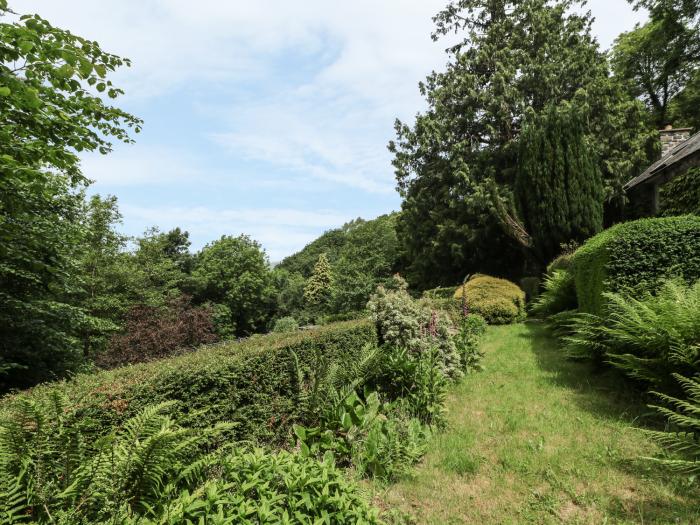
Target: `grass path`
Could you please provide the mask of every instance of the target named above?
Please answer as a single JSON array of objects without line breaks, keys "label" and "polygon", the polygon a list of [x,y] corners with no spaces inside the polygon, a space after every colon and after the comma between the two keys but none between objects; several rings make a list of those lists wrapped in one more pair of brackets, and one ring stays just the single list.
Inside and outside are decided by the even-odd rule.
[{"label": "grass path", "polygon": [[656,453],[658,449],[636,428],[650,414],[634,393],[619,388],[621,383],[611,372],[597,373],[587,365],[566,360],[541,327],[533,324],[489,328],[484,344],[484,371],[467,378],[454,388],[448,403],[448,429],[433,439],[430,451],[411,477],[387,488],[373,487],[380,504],[412,514],[419,524],[548,524],[561,523],[584,524],[700,524],[700,491],[685,480],[668,478],[635,458]]}]

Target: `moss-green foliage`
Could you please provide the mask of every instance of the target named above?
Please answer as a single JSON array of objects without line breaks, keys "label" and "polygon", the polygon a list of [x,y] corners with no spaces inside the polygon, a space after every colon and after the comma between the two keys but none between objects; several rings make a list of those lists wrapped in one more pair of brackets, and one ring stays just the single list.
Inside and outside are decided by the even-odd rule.
[{"label": "moss-green foliage", "polygon": [[676,176],[667,183],[660,187],[660,215],[665,216],[674,216],[688,214],[700,215],[700,167],[696,167]]},{"label": "moss-green foliage", "polygon": [[515,189],[520,213],[533,241],[535,251],[542,261],[549,261],[559,252],[561,244],[573,240],[581,241],[600,231],[603,225],[603,183],[594,148],[587,142],[588,122],[586,105],[570,104],[565,102],[559,106],[549,104],[538,116],[531,115],[523,129],[519,142],[518,171],[515,183]]},{"label": "moss-green foliage", "polygon": [[432,307],[432,303],[414,300],[407,291],[407,283],[396,275],[393,280],[395,284],[395,289],[388,289],[380,285],[368,304],[371,318],[375,323],[380,343],[403,349],[410,353],[418,355],[435,349],[439,354],[440,367],[448,377],[458,377],[462,373],[459,353],[456,348],[452,336],[452,324],[448,315]]},{"label": "moss-green foliage", "polygon": [[64,392],[72,402],[79,403],[84,417],[91,419],[97,428],[105,432],[149,405],[166,401],[182,401],[177,406],[178,418],[194,426],[203,426],[222,421],[233,422],[234,428],[229,432],[232,439],[257,441],[267,443],[283,443],[288,436],[290,426],[298,415],[299,387],[296,372],[298,359],[299,366],[314,368],[320,355],[342,366],[352,362],[366,344],[376,344],[376,334],[373,326],[364,320],[325,326],[311,331],[251,337],[243,342],[212,346],[184,356],[92,374],[80,375],[70,381],[40,386],[30,392],[4,399],[4,408],[25,397],[34,398],[47,396],[56,391]]},{"label": "moss-green foliage", "polygon": [[535,300],[531,305],[531,311],[535,316],[547,317],[564,311],[576,309],[577,305],[576,293],[573,275],[569,272],[565,270],[555,270],[550,274],[546,275],[543,284],[543,291]]},{"label": "moss-green foliage", "polygon": [[454,298],[461,301],[466,293],[466,306],[470,312],[479,314],[490,324],[506,324],[515,322],[524,318],[525,312],[525,293],[516,284],[504,279],[477,274],[455,291]]},{"label": "moss-green foliage", "polygon": [[297,524],[316,523],[322,518],[330,523],[379,523],[378,512],[370,506],[353,483],[348,481],[330,458],[323,461],[284,451],[272,453],[259,449],[223,449],[207,455],[206,449],[216,445],[223,427],[193,430],[183,427],[169,415],[172,402],[146,408],[104,438],[96,440],[90,429],[78,415],[81,409],[56,395],[44,401],[27,400],[0,421],[0,520],[3,524],[22,523],[47,523],[69,525],[93,523],[154,524],[216,523],[223,525]]},{"label": "moss-green foliage", "polygon": [[665,431],[645,431],[648,435],[671,453],[672,457],[656,458],[647,458],[652,461],[672,471],[694,476],[700,474],[700,442],[697,435],[700,430],[700,380],[686,378],[678,374],[674,374],[674,378],[682,387],[684,394],[684,399],[679,399],[660,393],[655,393],[664,406],[652,406],[668,420],[670,428]]},{"label": "moss-green foliage", "polygon": [[698,357],[700,337],[700,280],[691,286],[672,281],[665,283],[654,296],[648,293],[638,297],[609,293],[605,296],[607,302],[606,313],[600,316],[586,313],[581,313],[571,321],[572,334],[566,338],[569,350],[579,356],[601,359],[619,369],[628,376],[664,392],[672,391],[677,384],[671,375],[678,373],[689,378],[700,372]]},{"label": "moss-green foliage", "polygon": [[294,332],[299,329],[299,325],[295,318],[290,316],[277,319],[273,327],[272,331],[276,333]]},{"label": "moss-green foliage", "polygon": [[700,278],[700,217],[689,215],[677,217],[643,219],[616,225],[590,239],[573,254],[572,267],[580,311],[592,313],[602,313],[605,302],[604,292],[624,292],[638,295],[643,292],[657,290],[666,278],[679,276],[690,282]]},{"label": "moss-green foliage", "polygon": [[569,270],[571,264],[571,260],[573,255],[572,253],[563,253],[554,259],[547,265],[546,272],[547,275],[552,275],[554,271],[559,270]]}]

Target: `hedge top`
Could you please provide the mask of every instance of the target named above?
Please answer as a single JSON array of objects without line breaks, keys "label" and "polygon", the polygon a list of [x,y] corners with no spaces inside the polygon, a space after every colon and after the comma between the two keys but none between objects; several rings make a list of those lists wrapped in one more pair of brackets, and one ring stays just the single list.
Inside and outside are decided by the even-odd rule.
[{"label": "hedge top", "polygon": [[91,421],[97,434],[115,427],[145,406],[166,401],[176,401],[178,414],[191,426],[209,426],[220,421],[234,422],[235,427],[231,439],[248,439],[258,442],[278,442],[282,440],[297,411],[299,388],[295,367],[312,369],[320,355],[340,366],[353,361],[366,344],[376,344],[376,330],[368,320],[336,323],[308,331],[254,336],[243,341],[212,345],[188,354],[91,374],[80,374],[70,380],[44,384],[20,393],[6,396],[0,400],[0,411],[25,398],[47,397],[57,392],[65,394],[71,402],[81,407],[84,418]]},{"label": "hedge top", "polygon": [[580,311],[599,314],[604,310],[603,292],[622,292],[636,295],[647,292],[655,292],[664,281],[670,278],[682,278],[691,283],[700,278],[700,217],[692,215],[674,217],[642,219],[616,225],[591,238],[575,252],[571,264],[571,270],[574,276]]}]

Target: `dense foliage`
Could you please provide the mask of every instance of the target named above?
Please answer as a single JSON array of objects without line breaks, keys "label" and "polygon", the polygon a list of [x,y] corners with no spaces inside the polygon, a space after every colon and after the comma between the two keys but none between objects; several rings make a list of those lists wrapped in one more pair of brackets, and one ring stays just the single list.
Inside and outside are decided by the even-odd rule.
[{"label": "dense foliage", "polygon": [[607,306],[605,315],[581,313],[570,322],[571,335],[566,338],[569,350],[574,355],[602,360],[621,370],[625,374],[658,390],[669,392],[675,387],[674,373],[690,377],[700,372],[697,343],[700,339],[700,280],[690,287],[680,282],[668,281],[653,295],[648,293],[637,296],[615,293],[606,293]]},{"label": "dense foliage", "polygon": [[83,355],[82,334],[92,331],[99,322],[71,296],[80,285],[77,268],[78,246],[82,231],[79,219],[82,201],[81,191],[87,181],[80,172],[78,151],[110,152],[110,138],[130,142],[128,129],[140,130],[139,119],[108,104],[101,94],[114,98],[123,93],[106,77],[129,61],[105,52],[96,43],[55,27],[36,14],[6,23],[7,5],[3,0],[0,4],[0,237],[2,241],[0,251],[0,377],[9,376],[10,385],[19,383],[19,374],[26,384],[71,369]]},{"label": "dense foliage", "polygon": [[670,106],[675,97],[682,93],[700,66],[700,9],[695,1],[672,2],[665,0],[652,0],[648,1],[634,2],[649,11],[649,20],[643,25],[637,26],[634,30],[623,33],[618,37],[612,51],[612,64],[616,74],[627,80],[634,95],[642,98],[649,108],[656,126],[660,128],[670,123],[668,119]]},{"label": "dense foliage", "polygon": [[518,171],[515,183],[515,192],[518,202],[518,209],[524,225],[530,236],[533,250],[541,264],[548,262],[559,253],[561,244],[572,241],[582,241],[600,231],[603,225],[603,188],[598,164],[594,156],[594,149],[586,139],[587,128],[586,117],[581,106],[565,103],[558,107],[549,105],[538,115],[529,116],[521,133],[518,158]]},{"label": "dense foliage", "polygon": [[284,451],[268,452],[261,449],[223,449],[210,453],[205,450],[216,444],[225,425],[193,431],[177,423],[169,413],[173,404],[162,404],[147,408],[126,421],[122,427],[94,442],[94,434],[75,408],[58,395],[44,402],[26,401],[0,423],[0,518],[6,524],[21,523],[142,523],[299,524],[328,520],[332,523],[379,523],[378,511],[370,507],[359,491],[329,459],[322,461]]},{"label": "dense foliage", "polygon": [[271,312],[272,284],[267,257],[259,244],[244,235],[237,237],[226,236],[205,246],[198,255],[193,275],[200,288],[197,294],[201,300],[205,300],[217,305],[217,315],[215,320],[221,333],[227,335],[245,336],[255,332],[266,326]]},{"label": "dense foliage", "polygon": [[[530,234],[518,218],[513,191],[517,172],[518,143],[527,113],[539,114],[548,106],[570,102],[586,115],[589,158],[595,159],[604,184],[603,198],[608,201],[612,219],[619,214],[624,200],[623,184],[647,166],[657,139],[649,126],[643,105],[627,93],[622,83],[609,75],[607,61],[590,32],[591,16],[575,8],[580,2],[568,1],[528,0],[484,2],[480,0],[461,0],[450,3],[436,18],[436,37],[455,32],[463,39],[448,50],[450,60],[445,72],[431,74],[419,87],[428,104],[428,110],[418,115],[413,125],[396,122],[397,140],[391,143],[399,190],[404,200],[397,231],[406,253],[409,281],[424,288],[459,281],[465,273],[483,272],[514,277],[524,272],[521,245],[530,245]],[[595,188],[591,195],[599,195],[595,178],[583,186]],[[561,223],[557,227],[566,231],[570,226]],[[572,217],[561,217],[562,223]]]},{"label": "dense foliage", "polygon": [[668,182],[659,188],[660,211],[660,215],[665,216],[672,216],[688,214],[700,215],[700,167],[689,169],[683,173],[679,173]]},{"label": "dense foliage", "polygon": [[690,282],[700,278],[700,218],[693,216],[644,219],[616,225],[588,240],[573,256],[571,270],[574,276],[579,308],[584,312],[601,313],[605,303],[604,292],[622,292],[636,294],[656,290],[668,277],[681,277]]},{"label": "dense foliage", "polygon": [[[486,324],[473,314],[462,318],[458,327],[438,320],[435,310],[426,317],[427,306],[421,302],[412,321],[392,328],[388,322],[378,324],[396,337],[378,347],[376,330],[367,322],[342,324],[304,333],[253,337],[238,345],[214,346],[186,356],[79,377],[68,383],[47,385],[5,400],[0,415],[0,514],[7,522],[64,523],[86,522],[173,523],[215,519],[219,523],[307,523],[320,517],[335,523],[379,523],[379,515],[335,466],[352,466],[359,475],[387,480],[396,479],[423,455],[431,429],[440,424],[449,378],[479,368],[479,341]],[[232,440],[289,444],[291,423],[300,453],[251,451],[221,445]],[[371,307],[377,320],[393,318],[392,300],[388,297]],[[400,285],[392,292],[399,302],[414,301]]]},{"label": "dense foliage", "polygon": [[454,298],[463,303],[466,309],[481,316],[490,324],[506,324],[515,322],[523,319],[525,315],[525,293],[515,284],[507,280],[484,275],[477,274],[455,290]]}]

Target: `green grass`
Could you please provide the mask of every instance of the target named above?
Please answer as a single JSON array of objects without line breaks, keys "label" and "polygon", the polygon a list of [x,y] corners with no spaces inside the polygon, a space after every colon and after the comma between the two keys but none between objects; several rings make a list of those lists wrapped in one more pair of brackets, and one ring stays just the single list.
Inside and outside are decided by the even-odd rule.
[{"label": "green grass", "polygon": [[434,438],[429,453],[410,478],[388,487],[377,485],[371,487],[382,506],[413,515],[419,524],[614,524],[700,524],[700,490],[687,479],[668,476],[637,458],[659,453],[659,449],[638,430],[641,425],[652,423],[650,411],[644,406],[640,397],[612,372],[593,370],[590,365],[567,360],[541,326],[531,323],[489,328],[484,343],[485,371],[465,378],[452,392],[448,404],[448,430]]}]

